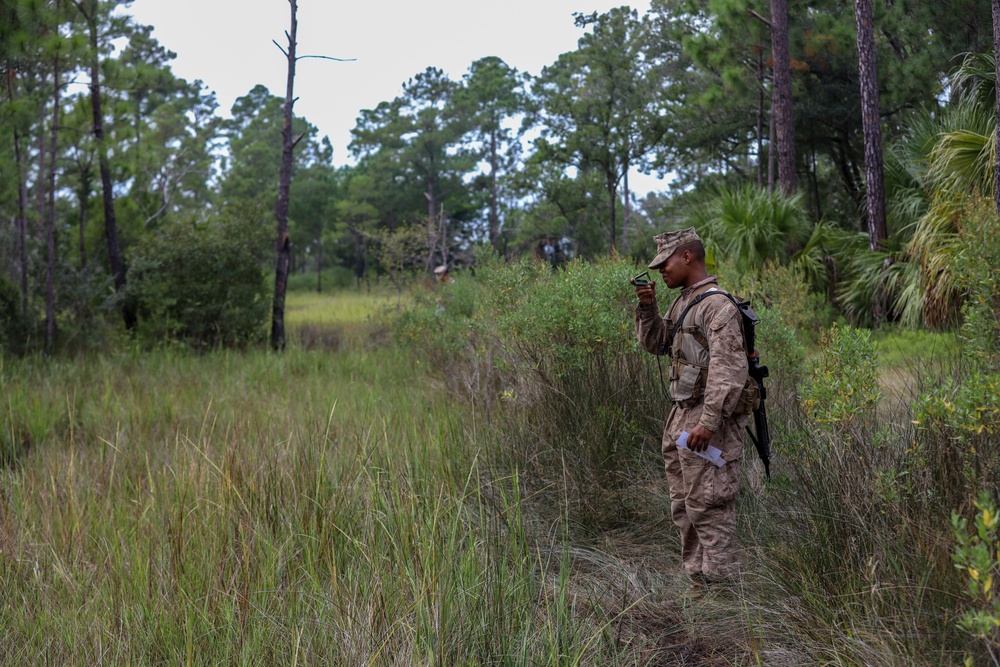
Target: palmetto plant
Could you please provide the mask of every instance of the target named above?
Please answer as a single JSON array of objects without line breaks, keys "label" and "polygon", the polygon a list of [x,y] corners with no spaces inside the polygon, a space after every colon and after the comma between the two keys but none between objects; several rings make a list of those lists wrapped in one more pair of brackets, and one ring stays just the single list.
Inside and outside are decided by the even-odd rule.
[{"label": "palmetto plant", "polygon": [[[941,130],[926,157],[926,169],[921,178],[927,203],[926,209],[906,230],[905,260],[916,267],[907,273],[906,290],[908,300],[919,299],[919,303],[907,303],[905,310],[907,323],[939,327],[953,323],[958,316],[960,305],[960,292],[951,269],[954,254],[958,248],[960,222],[971,202],[992,192],[996,120],[992,101],[987,104],[977,88],[966,86],[960,100],[940,116]],[[980,62],[980,58],[968,59],[955,80],[970,81],[967,66]]]},{"label": "palmetto plant", "polygon": [[708,243],[720,251],[738,272],[756,271],[769,260],[786,261],[809,237],[809,225],[799,196],[788,197],[753,186],[744,186],[739,188],[725,189],[705,204],[690,219]]},{"label": "palmetto plant", "polygon": [[856,243],[827,244],[837,260],[839,279],[837,296],[847,315],[856,321],[864,322],[871,311],[873,295],[882,289],[888,296],[888,308],[905,325],[941,328],[955,323],[960,311],[961,294],[952,269],[954,254],[958,249],[960,222],[972,200],[992,193],[995,146],[995,116],[993,94],[993,55],[969,56],[953,77],[951,87],[959,92],[956,101],[942,110],[913,117],[906,135],[886,152],[885,178],[890,235],[889,251],[871,254]]}]

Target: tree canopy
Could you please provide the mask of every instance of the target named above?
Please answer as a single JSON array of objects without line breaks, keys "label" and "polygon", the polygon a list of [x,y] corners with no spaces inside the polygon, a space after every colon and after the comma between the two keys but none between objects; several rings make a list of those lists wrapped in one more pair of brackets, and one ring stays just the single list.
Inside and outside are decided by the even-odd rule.
[{"label": "tree canopy", "polygon": [[[624,5],[606,12],[575,13],[578,45],[536,73],[520,72],[496,56],[479,58],[458,79],[434,66],[413,73],[398,96],[359,112],[348,155],[335,165],[331,144],[308,119],[295,115],[288,229],[291,273],[315,272],[317,290],[323,288],[323,271],[333,271],[341,285],[399,272],[472,265],[475,245],[488,243],[504,256],[531,253],[550,259],[647,252],[651,233],[695,222],[717,231],[735,224],[759,225],[727,231],[732,236],[765,234],[753,210],[795,210],[796,231],[778,230],[781,245],[747,245],[737,262],[751,266],[754,257],[809,264],[814,288],[827,291],[848,316],[864,319],[875,274],[863,267],[896,265],[879,279],[889,318],[935,312],[932,322],[952,322],[957,309],[932,273],[942,260],[929,261],[930,217],[941,221],[944,193],[980,191],[990,169],[971,153],[992,148],[994,84],[990,5],[983,0],[959,0],[946,4],[874,3],[870,17],[837,0],[787,6],[731,0],[654,0],[645,14]],[[223,117],[211,90],[170,71],[174,53],[128,15],[128,2],[0,0],[0,65],[5,73],[0,115],[0,259],[7,282],[20,292],[18,311],[27,328],[81,326],[76,314],[130,310],[121,290],[132,258],[158,234],[197,239],[172,232],[177,225],[221,225],[230,211],[273,210],[277,203],[284,99],[256,84]],[[846,240],[869,229],[865,203],[884,174],[885,226],[867,256]],[[380,255],[393,233],[421,239],[420,253],[403,263]],[[639,171],[664,176],[664,190],[637,197],[628,179]],[[859,28],[870,25],[862,55],[859,61]],[[787,57],[775,50],[787,32]]]}]

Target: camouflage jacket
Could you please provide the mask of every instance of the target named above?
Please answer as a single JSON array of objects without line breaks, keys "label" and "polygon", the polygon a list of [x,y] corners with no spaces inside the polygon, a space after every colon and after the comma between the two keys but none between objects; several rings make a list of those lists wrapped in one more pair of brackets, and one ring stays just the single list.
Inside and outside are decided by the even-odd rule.
[{"label": "camouflage jacket", "polygon": [[[661,317],[656,303],[646,306],[639,304],[636,311],[636,335],[641,345],[649,352],[655,354],[671,354],[671,394],[675,404],[685,409],[701,409],[699,424],[713,433],[720,432],[723,421],[733,416],[749,379],[747,361],[739,311],[728,298],[707,298],[688,312],[670,350],[665,349],[664,343],[674,323],[695,295],[712,288],[718,289],[717,277],[709,277],[681,291],[665,317]],[[692,371],[699,382],[686,381]]]}]

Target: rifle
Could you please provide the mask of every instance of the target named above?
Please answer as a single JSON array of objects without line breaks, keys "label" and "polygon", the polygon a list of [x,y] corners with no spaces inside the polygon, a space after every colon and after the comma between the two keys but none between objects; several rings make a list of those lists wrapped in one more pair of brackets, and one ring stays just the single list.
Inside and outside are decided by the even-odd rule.
[{"label": "rifle", "polygon": [[770,479],[770,437],[768,427],[765,401],[766,397],[766,390],[763,380],[769,376],[768,367],[759,365],[759,356],[755,348],[752,353],[748,356],[749,374],[757,383],[760,398],[759,407],[753,412],[756,436],[747,425],[746,430],[757,451],[760,458],[764,465],[767,478]]}]

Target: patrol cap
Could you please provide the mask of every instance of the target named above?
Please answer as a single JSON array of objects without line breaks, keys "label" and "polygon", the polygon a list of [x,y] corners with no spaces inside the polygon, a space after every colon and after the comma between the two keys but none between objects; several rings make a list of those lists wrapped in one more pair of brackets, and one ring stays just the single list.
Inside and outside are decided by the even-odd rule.
[{"label": "patrol cap", "polygon": [[657,246],[657,255],[647,267],[651,269],[656,269],[663,265],[672,254],[679,248],[683,246],[700,240],[693,226],[687,229],[662,233],[654,236]]}]

